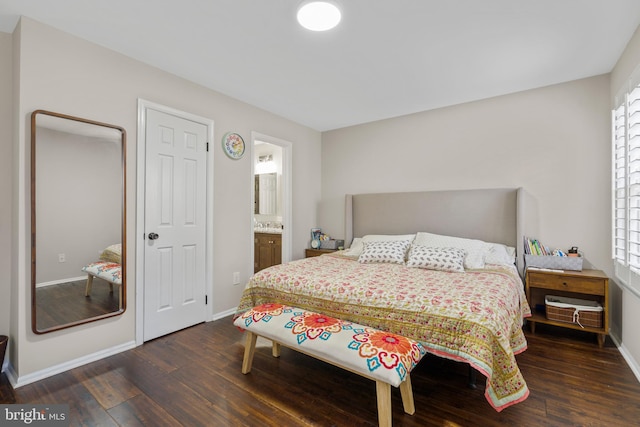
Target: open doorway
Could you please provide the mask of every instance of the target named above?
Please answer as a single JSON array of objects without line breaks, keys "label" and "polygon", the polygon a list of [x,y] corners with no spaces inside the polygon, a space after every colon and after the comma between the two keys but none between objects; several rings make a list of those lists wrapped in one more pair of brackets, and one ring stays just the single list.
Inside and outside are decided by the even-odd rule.
[{"label": "open doorway", "polygon": [[291,143],[283,140],[254,132],[252,136],[252,185],[251,199],[253,239],[254,261],[252,273],[276,264],[287,262],[291,260],[291,153]]}]

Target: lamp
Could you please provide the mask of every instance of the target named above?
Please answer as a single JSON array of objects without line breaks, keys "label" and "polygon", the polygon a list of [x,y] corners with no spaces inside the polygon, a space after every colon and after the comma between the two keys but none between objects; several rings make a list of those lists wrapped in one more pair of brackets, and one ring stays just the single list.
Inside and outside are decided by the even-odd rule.
[{"label": "lamp", "polygon": [[312,31],[325,31],[333,28],[338,25],[341,19],[341,11],[334,3],[327,1],[312,1],[303,3],[298,10],[297,15],[297,19],[301,26]]}]

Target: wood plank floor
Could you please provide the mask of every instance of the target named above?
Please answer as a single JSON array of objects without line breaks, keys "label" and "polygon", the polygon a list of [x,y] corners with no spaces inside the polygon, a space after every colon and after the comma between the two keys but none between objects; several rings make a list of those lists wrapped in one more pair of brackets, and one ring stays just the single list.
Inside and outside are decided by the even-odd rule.
[{"label": "wood plank floor", "polygon": [[42,330],[114,312],[119,310],[119,295],[117,285],[114,285],[114,292],[110,292],[109,283],[99,278],[94,278],[90,296],[85,297],[86,279],[42,287],[36,289],[37,328]]},{"label": "wood plank floor", "polygon": [[[139,347],[20,388],[14,391],[0,388],[0,398],[21,403],[70,403],[72,426],[377,426],[375,387],[373,382],[284,348],[279,359],[272,358],[268,342],[259,342],[251,374],[242,375],[243,335],[226,319],[198,325],[144,344]],[[529,349],[516,358],[531,391],[528,400],[497,413],[484,398],[484,378],[479,374],[477,390],[466,388],[467,370],[465,365],[433,357],[426,357],[411,374],[417,412],[412,416],[403,413],[399,390],[392,388],[393,420],[395,426],[621,426],[640,425],[640,384],[608,338],[604,349],[598,349],[594,335],[537,324],[536,335],[527,334]]]}]

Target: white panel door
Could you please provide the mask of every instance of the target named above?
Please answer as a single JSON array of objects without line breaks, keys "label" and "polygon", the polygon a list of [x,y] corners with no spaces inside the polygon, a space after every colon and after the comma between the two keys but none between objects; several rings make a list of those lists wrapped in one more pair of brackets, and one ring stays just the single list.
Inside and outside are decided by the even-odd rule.
[{"label": "white panel door", "polygon": [[204,321],[206,314],[205,256],[206,228],[206,143],[207,129],[205,125],[147,108],[146,137],[144,291],[144,341],[149,340]]},{"label": "white panel door", "polygon": [[259,213],[267,215],[275,215],[277,211],[277,179],[275,173],[270,173],[266,174],[259,174]]}]

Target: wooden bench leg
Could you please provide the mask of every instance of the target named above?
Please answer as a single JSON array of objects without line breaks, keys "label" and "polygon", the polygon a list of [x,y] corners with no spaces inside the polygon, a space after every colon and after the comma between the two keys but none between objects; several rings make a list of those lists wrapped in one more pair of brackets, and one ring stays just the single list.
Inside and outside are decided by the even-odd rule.
[{"label": "wooden bench leg", "polygon": [[391,427],[392,425],[391,393],[391,385],[387,383],[380,381],[376,381],[377,406],[378,410],[378,415],[379,427]]},{"label": "wooden bench leg", "polygon": [[93,276],[90,274],[88,274],[85,292],[85,296],[89,296],[91,291],[93,279]]},{"label": "wooden bench leg", "polygon": [[252,363],[255,351],[257,336],[251,332],[247,331],[246,330],[245,349],[242,368],[242,373],[246,374],[250,372],[252,367]]},{"label": "wooden bench leg", "polygon": [[280,357],[281,347],[279,343],[275,341],[272,341],[272,353],[273,357]]},{"label": "wooden bench leg", "polygon": [[404,380],[399,386],[401,394],[404,410],[406,414],[413,415],[415,412],[415,406],[410,376],[408,374]]}]

